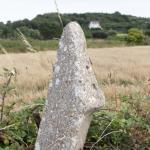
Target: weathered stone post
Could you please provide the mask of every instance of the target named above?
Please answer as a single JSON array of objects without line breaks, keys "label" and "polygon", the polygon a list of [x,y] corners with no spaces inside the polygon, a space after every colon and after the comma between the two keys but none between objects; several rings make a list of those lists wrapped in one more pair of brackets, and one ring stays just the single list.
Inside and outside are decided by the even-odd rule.
[{"label": "weathered stone post", "polygon": [[59,44],[59,48],[57,54],[57,61],[54,68],[52,83],[49,88],[47,102],[46,100],[45,108],[36,143],[35,150],[82,150],[85,142],[86,137],[91,120],[91,114],[104,105],[105,100],[104,96],[102,92],[99,88],[93,70],[92,72],[91,62],[89,58],[86,53],[86,42],[84,34],[80,26],[75,22],[71,22],[65,27]]}]

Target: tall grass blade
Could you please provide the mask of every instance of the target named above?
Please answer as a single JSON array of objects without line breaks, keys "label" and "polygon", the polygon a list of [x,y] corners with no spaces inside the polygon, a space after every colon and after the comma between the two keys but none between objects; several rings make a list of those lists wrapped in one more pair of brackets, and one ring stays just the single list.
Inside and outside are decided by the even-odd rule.
[{"label": "tall grass blade", "polygon": [[15,29],[18,31],[18,34],[22,41],[26,47],[30,52],[35,52],[33,53],[37,52],[32,46],[29,42],[25,36],[20,30],[19,28]]},{"label": "tall grass blade", "polygon": [[7,54],[7,52],[5,48],[0,44],[0,50],[5,54]]},{"label": "tall grass blade", "polygon": [[55,5],[58,16],[60,23],[62,27],[63,30],[64,25],[63,27],[63,22],[59,11],[57,2],[58,1],[54,0]]}]

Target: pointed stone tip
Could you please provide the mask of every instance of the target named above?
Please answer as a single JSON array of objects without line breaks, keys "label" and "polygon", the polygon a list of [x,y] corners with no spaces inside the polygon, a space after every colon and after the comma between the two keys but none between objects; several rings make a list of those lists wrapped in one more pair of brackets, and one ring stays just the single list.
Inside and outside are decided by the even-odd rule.
[{"label": "pointed stone tip", "polygon": [[71,35],[76,34],[76,35],[80,35],[81,37],[81,34],[83,38],[84,37],[84,33],[81,27],[78,23],[74,21],[75,22],[72,22],[68,23],[64,29],[64,32],[66,32]]},{"label": "pointed stone tip", "polygon": [[86,41],[84,33],[80,25],[76,22],[72,22],[68,23],[65,27],[63,31],[63,33],[60,40],[59,45],[59,50],[64,51],[80,52],[85,50],[86,46]]},{"label": "pointed stone tip", "polygon": [[69,27],[73,28],[71,27],[76,27],[81,29],[81,26],[79,25],[80,24],[75,21],[73,21],[69,23],[66,25],[66,28],[71,28]]}]

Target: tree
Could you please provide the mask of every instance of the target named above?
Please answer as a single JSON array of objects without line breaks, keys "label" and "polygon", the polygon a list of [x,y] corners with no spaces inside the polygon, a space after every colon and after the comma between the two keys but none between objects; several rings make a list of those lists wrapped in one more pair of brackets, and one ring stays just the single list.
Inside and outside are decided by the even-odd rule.
[{"label": "tree", "polygon": [[2,22],[0,22],[0,38],[2,38],[2,34],[5,27],[5,24]]},{"label": "tree", "polygon": [[133,44],[141,44],[143,42],[144,36],[143,32],[139,29],[137,28],[132,28],[128,30],[127,42]]},{"label": "tree", "polygon": [[1,36],[2,34],[2,38],[13,38],[14,36],[14,31],[12,30],[13,29],[7,26],[5,26],[5,27],[2,31]]},{"label": "tree", "polygon": [[44,22],[40,24],[39,29],[39,30],[45,40],[46,39],[59,38],[61,36],[62,30],[62,29],[59,23]]},{"label": "tree", "polygon": [[28,37],[30,37],[34,39],[38,39],[42,38],[40,33],[39,30],[34,29],[26,27],[27,26],[23,26],[19,28],[24,35]]},{"label": "tree", "polygon": [[[94,32],[93,35],[96,38],[98,35],[98,38],[106,38],[107,35],[105,34],[106,33],[110,36],[115,35],[115,32],[127,33],[130,28],[140,28],[147,34],[149,34],[150,26],[150,19],[148,18],[141,18],[127,15],[123,15],[118,12],[116,12],[112,14],[102,13],[97,13],[73,14],[65,14],[61,15],[62,17],[63,24],[64,26],[71,21],[75,21],[79,23],[82,27],[83,28],[87,38],[91,38],[92,36],[92,31],[89,30],[88,26],[91,21],[96,21],[100,22],[101,26],[104,28],[105,33],[97,33]],[[56,38],[60,37],[62,31],[62,27],[59,20],[57,13],[46,13],[48,14],[39,15],[34,18],[34,19],[30,20],[26,19],[13,22],[8,21],[6,24],[0,22],[0,38],[15,38],[15,33],[14,35],[16,28],[28,27],[26,28],[30,29],[34,29],[31,35],[31,38],[36,38],[39,33],[41,34],[42,39],[47,39]],[[2,35],[3,31],[4,29],[4,35]],[[110,31],[115,31],[113,32],[108,32]]]}]

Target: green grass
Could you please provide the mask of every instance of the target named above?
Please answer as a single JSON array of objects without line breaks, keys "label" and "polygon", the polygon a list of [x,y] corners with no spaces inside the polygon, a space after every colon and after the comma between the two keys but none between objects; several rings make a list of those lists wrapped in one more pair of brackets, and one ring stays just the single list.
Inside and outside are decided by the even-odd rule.
[{"label": "green grass", "polygon": [[[27,51],[26,47],[22,41],[18,39],[12,39],[14,40],[8,39],[0,39],[0,44],[6,49],[8,53],[14,53],[27,52],[28,50]],[[96,48],[113,47],[124,46],[127,44],[123,41],[119,41],[110,39],[106,40],[94,39],[87,39],[87,44],[88,48]],[[52,50],[56,50],[58,47],[58,42],[60,41],[56,40],[40,40],[28,39],[31,44],[35,50],[36,49],[38,51]]]},{"label": "green grass", "polygon": [[58,46],[58,40],[34,40],[33,39],[29,40],[30,42],[36,50],[40,51],[47,50],[56,50]]},{"label": "green grass", "polygon": [[[117,36],[115,37],[111,37],[107,39],[103,40],[104,39],[87,39],[87,47],[90,48],[105,48],[110,47],[108,48],[115,47],[129,46],[122,36],[121,34],[121,38]],[[0,39],[0,44],[6,49],[8,53],[23,53],[28,51],[26,47],[22,41],[18,39]],[[36,49],[38,51],[53,50],[57,50],[58,46],[59,40],[55,39],[51,40],[42,40],[28,39],[28,40],[35,50]],[[150,42],[150,39],[148,38],[144,41],[143,45],[150,45],[149,40]],[[0,52],[1,54],[1,49]]]},{"label": "green grass", "polygon": [[8,51],[6,52],[16,52],[14,53],[19,52],[25,52],[26,50],[26,48],[23,43],[19,40],[4,39],[0,39],[0,42],[3,47]]},{"label": "green grass", "polygon": [[[7,51],[8,53],[11,52],[9,53],[14,53],[27,52],[28,51],[26,47],[22,41],[18,39],[13,40],[9,39],[0,39],[0,42]],[[58,40],[38,40],[28,39],[29,43],[30,42],[34,49],[38,50],[36,51],[52,50],[56,50],[58,45]]]},{"label": "green grass", "polygon": [[127,45],[125,41],[114,40],[112,39],[108,40],[110,39],[105,40],[95,39],[88,39],[87,42],[87,47],[90,48],[98,48],[113,47],[118,47]]}]

